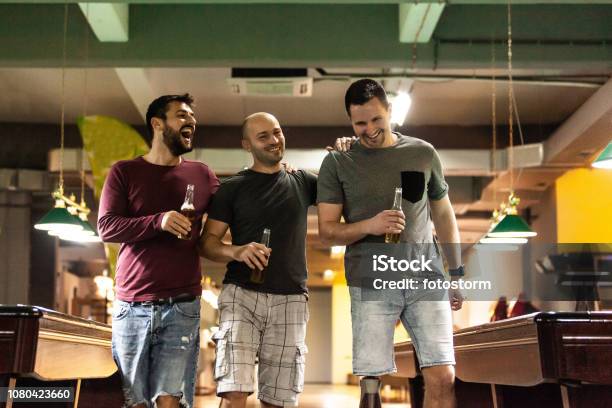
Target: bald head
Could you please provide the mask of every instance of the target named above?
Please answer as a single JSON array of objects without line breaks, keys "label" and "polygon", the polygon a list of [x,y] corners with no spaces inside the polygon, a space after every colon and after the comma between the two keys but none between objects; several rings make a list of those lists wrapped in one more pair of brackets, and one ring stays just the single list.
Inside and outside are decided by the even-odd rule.
[{"label": "bald head", "polygon": [[272,114],[264,112],[258,112],[250,115],[245,118],[242,125],[242,138],[247,140],[250,134],[256,134],[263,129],[265,129],[271,126],[274,128],[280,128],[280,125],[278,121]]},{"label": "bald head", "polygon": [[282,159],[285,148],[285,138],[278,120],[271,114],[263,112],[259,112],[248,116],[243,122],[242,131],[242,145],[244,149],[251,153],[254,159],[254,164],[253,168],[262,171],[270,170],[275,171],[279,171],[279,163]]}]

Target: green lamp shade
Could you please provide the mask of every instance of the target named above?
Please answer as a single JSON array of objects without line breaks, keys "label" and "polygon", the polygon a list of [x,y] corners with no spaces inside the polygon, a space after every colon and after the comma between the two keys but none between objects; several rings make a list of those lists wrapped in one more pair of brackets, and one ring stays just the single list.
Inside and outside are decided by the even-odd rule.
[{"label": "green lamp shade", "polygon": [[612,169],[612,143],[609,143],[607,147],[604,150],[592,164],[592,167],[608,169]]},{"label": "green lamp shade", "polygon": [[89,223],[88,221],[85,221],[77,217],[77,218],[80,222],[83,228],[83,230],[78,232],[82,233],[81,234],[90,236],[94,236],[97,234],[96,233],[93,228]]},{"label": "green lamp shade", "polygon": [[532,237],[537,235],[520,216],[512,214],[507,214],[501,219],[487,235],[487,237],[496,238],[506,238],[510,237],[517,238],[525,238]]},{"label": "green lamp shade", "polygon": [[73,236],[79,235],[80,236],[95,236],[96,234],[92,227],[88,222],[83,220],[77,216],[72,217],[77,220],[78,224],[83,228],[80,230],[68,230],[64,229],[56,230],[52,230],[48,232],[49,235],[54,236],[60,237],[68,233]]},{"label": "green lamp shade", "polygon": [[83,227],[77,218],[69,213],[66,208],[59,207],[55,207],[42,217],[34,227],[36,229],[46,231],[79,231],[83,229]]},{"label": "green lamp shade", "polygon": [[82,231],[68,231],[70,232],[65,232],[57,236],[62,240],[80,243],[93,243],[102,242],[99,236],[95,235],[88,235],[82,234]]}]

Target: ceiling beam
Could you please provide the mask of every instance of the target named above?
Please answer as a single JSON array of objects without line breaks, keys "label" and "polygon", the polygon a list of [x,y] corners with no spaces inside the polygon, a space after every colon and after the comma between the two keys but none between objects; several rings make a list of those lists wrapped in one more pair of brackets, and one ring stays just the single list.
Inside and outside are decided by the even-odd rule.
[{"label": "ceiling beam", "polygon": [[430,40],[445,7],[445,3],[423,3],[415,4],[405,3],[399,5],[399,41],[403,43],[428,43]]},{"label": "ceiling beam", "polygon": [[[172,4],[176,5],[195,4],[216,4],[220,5],[243,4],[253,5],[260,4],[331,4],[349,5],[370,4],[406,4],[441,3],[441,0],[180,0],[176,1],[168,0],[116,0],[112,3],[119,4]],[[583,5],[594,4],[612,4],[612,0],[512,0],[512,5],[546,5],[579,4]],[[496,5],[507,5],[508,0],[453,0],[449,2],[454,5],[487,5],[491,4]],[[20,3],[33,4],[53,4],[76,3],[82,3],[82,0],[21,0]],[[14,2],[14,0],[0,0],[0,4]],[[97,0],[93,0],[89,2],[94,4]]]},{"label": "ceiling beam", "polygon": [[146,113],[149,105],[158,95],[154,90],[144,69],[142,68],[115,68],[115,71],[124,88],[142,117],[143,121],[146,119]]},{"label": "ceiling beam", "polygon": [[[507,10],[501,6],[446,6],[430,43],[418,44],[415,54],[412,44],[398,42],[398,6],[386,4],[354,5],[203,5],[138,5],[130,4],[130,41],[122,43],[97,42],[92,33],[86,59],[83,42],[88,23],[77,6],[70,7],[66,62],[68,67],[203,67],[217,66],[264,67],[309,67],[410,68],[416,55],[415,68],[420,70],[465,69],[491,68],[492,38],[497,39],[496,55],[505,56]],[[583,73],[587,70],[592,73],[609,72],[609,62],[612,58],[612,7],[567,5],[553,6],[519,6],[513,6],[513,60],[515,69],[553,69]],[[0,8],[0,38],[11,39],[3,42],[0,67],[59,67],[62,63],[62,35],[63,9],[62,5],[2,4]],[[504,59],[499,57],[496,64],[497,68],[505,68]],[[555,21],[555,25],[543,25],[540,21]]]},{"label": "ceiling beam", "polygon": [[125,3],[90,3],[80,2],[79,6],[91,28],[100,42],[127,42],[129,39],[129,4]]},{"label": "ceiling beam", "polygon": [[588,165],[595,155],[609,143],[611,138],[612,118],[612,79],[610,79],[567,119],[550,137],[545,143],[545,155],[544,160],[546,164],[565,165]]}]

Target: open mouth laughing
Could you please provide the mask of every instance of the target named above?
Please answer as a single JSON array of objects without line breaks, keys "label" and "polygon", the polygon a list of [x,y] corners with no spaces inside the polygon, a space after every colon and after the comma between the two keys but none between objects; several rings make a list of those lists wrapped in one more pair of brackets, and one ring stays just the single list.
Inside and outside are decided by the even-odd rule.
[{"label": "open mouth laughing", "polygon": [[186,125],[181,128],[180,132],[182,137],[187,143],[191,144],[195,131],[195,126],[191,125]]},{"label": "open mouth laughing", "polygon": [[366,133],[364,133],[364,135],[367,141],[371,142],[375,142],[383,133],[383,129],[378,129],[373,135],[369,135]]}]

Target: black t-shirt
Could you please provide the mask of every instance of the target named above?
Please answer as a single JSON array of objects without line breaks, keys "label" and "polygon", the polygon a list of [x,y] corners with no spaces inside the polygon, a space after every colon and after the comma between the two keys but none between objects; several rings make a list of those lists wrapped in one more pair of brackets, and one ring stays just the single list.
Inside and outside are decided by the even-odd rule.
[{"label": "black t-shirt", "polygon": [[232,235],[232,244],[238,246],[261,240],[264,228],[270,228],[270,246],[272,250],[268,265],[264,272],[264,283],[257,284],[250,281],[251,270],[245,263],[234,261],[228,263],[224,284],[230,283],[259,292],[281,294],[298,294],[307,292],[306,286],[307,272],[305,249],[305,243],[307,228],[307,211],[309,206],[315,204],[317,179],[313,174],[300,170],[292,174],[283,170],[273,174],[258,173],[249,169],[242,171],[223,182],[214,196],[208,211],[209,218],[228,224]]}]

